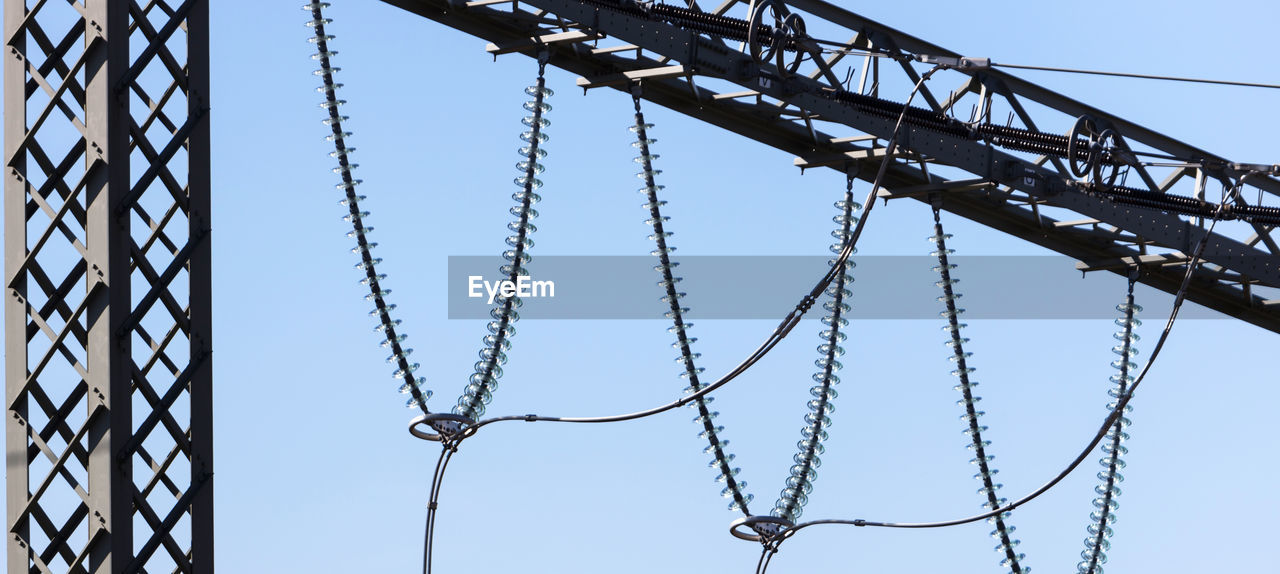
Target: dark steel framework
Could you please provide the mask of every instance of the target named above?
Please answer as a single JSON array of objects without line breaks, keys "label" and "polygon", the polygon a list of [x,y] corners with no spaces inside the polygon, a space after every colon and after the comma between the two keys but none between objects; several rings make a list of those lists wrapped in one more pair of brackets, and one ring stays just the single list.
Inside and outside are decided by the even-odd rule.
[{"label": "dark steel framework", "polygon": [[5,177],[4,198],[5,334],[8,572],[212,572],[213,540],[208,1],[204,0],[4,0],[4,121]]},{"label": "dark steel framework", "polygon": [[[786,0],[787,7],[807,20],[809,32],[854,48],[830,51],[799,63],[791,77],[772,63],[757,63],[723,19],[692,26],[689,16],[654,18],[677,12],[619,0],[383,0],[398,7],[492,42],[487,49],[493,54],[550,52],[550,64],[579,75],[581,88],[611,87],[624,90],[639,80],[645,99],[798,156],[798,167],[831,167],[871,180],[893,129],[893,119],[859,110],[830,96],[840,90],[873,97],[902,98],[921,75],[910,65],[910,56],[956,57],[960,55],[820,0]],[[942,209],[1077,259],[1081,270],[1107,270],[1126,275],[1136,265],[1141,282],[1173,294],[1178,289],[1193,245],[1206,233],[1204,217],[1130,205],[1090,191],[1090,182],[1075,179],[1065,158],[1003,149],[991,143],[906,125],[880,197],[939,202]],[[929,111],[972,121],[1065,135],[1079,116],[1088,115],[1122,136],[1129,150],[1181,159],[1168,165],[1132,165],[1124,175],[1129,188],[1156,194],[1179,194],[1200,200],[1218,200],[1216,185],[1231,187],[1237,176],[1222,158],[998,70],[980,67],[939,73],[920,93]],[[1229,222],[1216,227],[1188,295],[1192,301],[1272,331],[1280,332],[1280,248],[1269,223]],[[1247,181],[1263,206],[1280,194],[1280,181],[1255,175]],[[751,12],[746,0],[724,0],[718,6],[692,9],[747,20]],[[848,77],[835,71],[849,61],[859,61]],[[1232,199],[1235,208],[1252,205],[1241,195]],[[947,82],[948,93],[929,89]],[[706,32],[729,29],[727,38]],[[869,49],[891,57],[864,56]]]}]

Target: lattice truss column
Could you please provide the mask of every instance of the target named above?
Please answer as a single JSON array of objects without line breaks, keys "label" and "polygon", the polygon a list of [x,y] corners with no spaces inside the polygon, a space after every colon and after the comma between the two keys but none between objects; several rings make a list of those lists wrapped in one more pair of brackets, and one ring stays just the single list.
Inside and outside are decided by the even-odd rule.
[{"label": "lattice truss column", "polygon": [[207,0],[4,0],[4,122],[5,177],[4,200],[5,334],[8,572],[208,572],[212,570],[212,487],[208,8]]}]

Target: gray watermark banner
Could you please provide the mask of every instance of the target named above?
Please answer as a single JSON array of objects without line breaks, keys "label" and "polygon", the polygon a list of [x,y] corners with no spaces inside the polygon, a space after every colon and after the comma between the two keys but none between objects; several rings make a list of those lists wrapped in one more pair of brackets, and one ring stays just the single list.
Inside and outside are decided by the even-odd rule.
[{"label": "gray watermark banner", "polygon": [[[518,311],[521,319],[662,319],[668,309],[655,256],[542,256],[525,265],[529,273],[513,282],[498,270],[506,261],[494,256],[454,256],[448,258],[448,319],[488,319],[504,293],[519,296],[523,304]],[[1084,274],[1077,270],[1073,259],[1060,256],[952,256],[954,286],[966,319],[1096,319],[1118,317],[1115,307],[1125,296],[1126,280],[1111,272]],[[829,269],[831,256],[680,256],[675,273],[688,319],[780,319],[795,307]],[[937,319],[944,307],[935,256],[855,256],[848,287],[852,292],[850,319]],[[1139,284],[1136,301],[1147,308],[1146,317],[1166,314],[1173,296]],[[1179,317],[1210,319],[1224,316],[1189,302]],[[814,320],[827,314],[820,306],[830,298],[825,295],[805,317]]]}]

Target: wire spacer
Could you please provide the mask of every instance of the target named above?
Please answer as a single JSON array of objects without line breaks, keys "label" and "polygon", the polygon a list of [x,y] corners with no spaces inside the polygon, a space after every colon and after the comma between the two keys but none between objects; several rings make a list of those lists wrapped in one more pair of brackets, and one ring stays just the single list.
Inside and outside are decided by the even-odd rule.
[{"label": "wire spacer", "polygon": [[733,521],[730,525],[730,534],[738,539],[756,542],[769,543],[782,537],[785,531],[795,525],[791,522],[783,518],[771,516],[747,516]]},{"label": "wire spacer", "polygon": [[420,439],[439,442],[469,437],[475,433],[473,426],[476,422],[469,417],[448,413],[433,413],[416,417],[409,422],[409,432],[414,436]]}]

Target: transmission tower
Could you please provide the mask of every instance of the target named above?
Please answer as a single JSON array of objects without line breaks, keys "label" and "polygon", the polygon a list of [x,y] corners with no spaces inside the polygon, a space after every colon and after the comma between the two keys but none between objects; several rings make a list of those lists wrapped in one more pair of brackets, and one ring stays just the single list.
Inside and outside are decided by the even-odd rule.
[{"label": "transmission tower", "polygon": [[5,0],[5,256],[7,561],[7,572],[212,572],[213,535],[208,1],[85,0],[81,2]]}]

